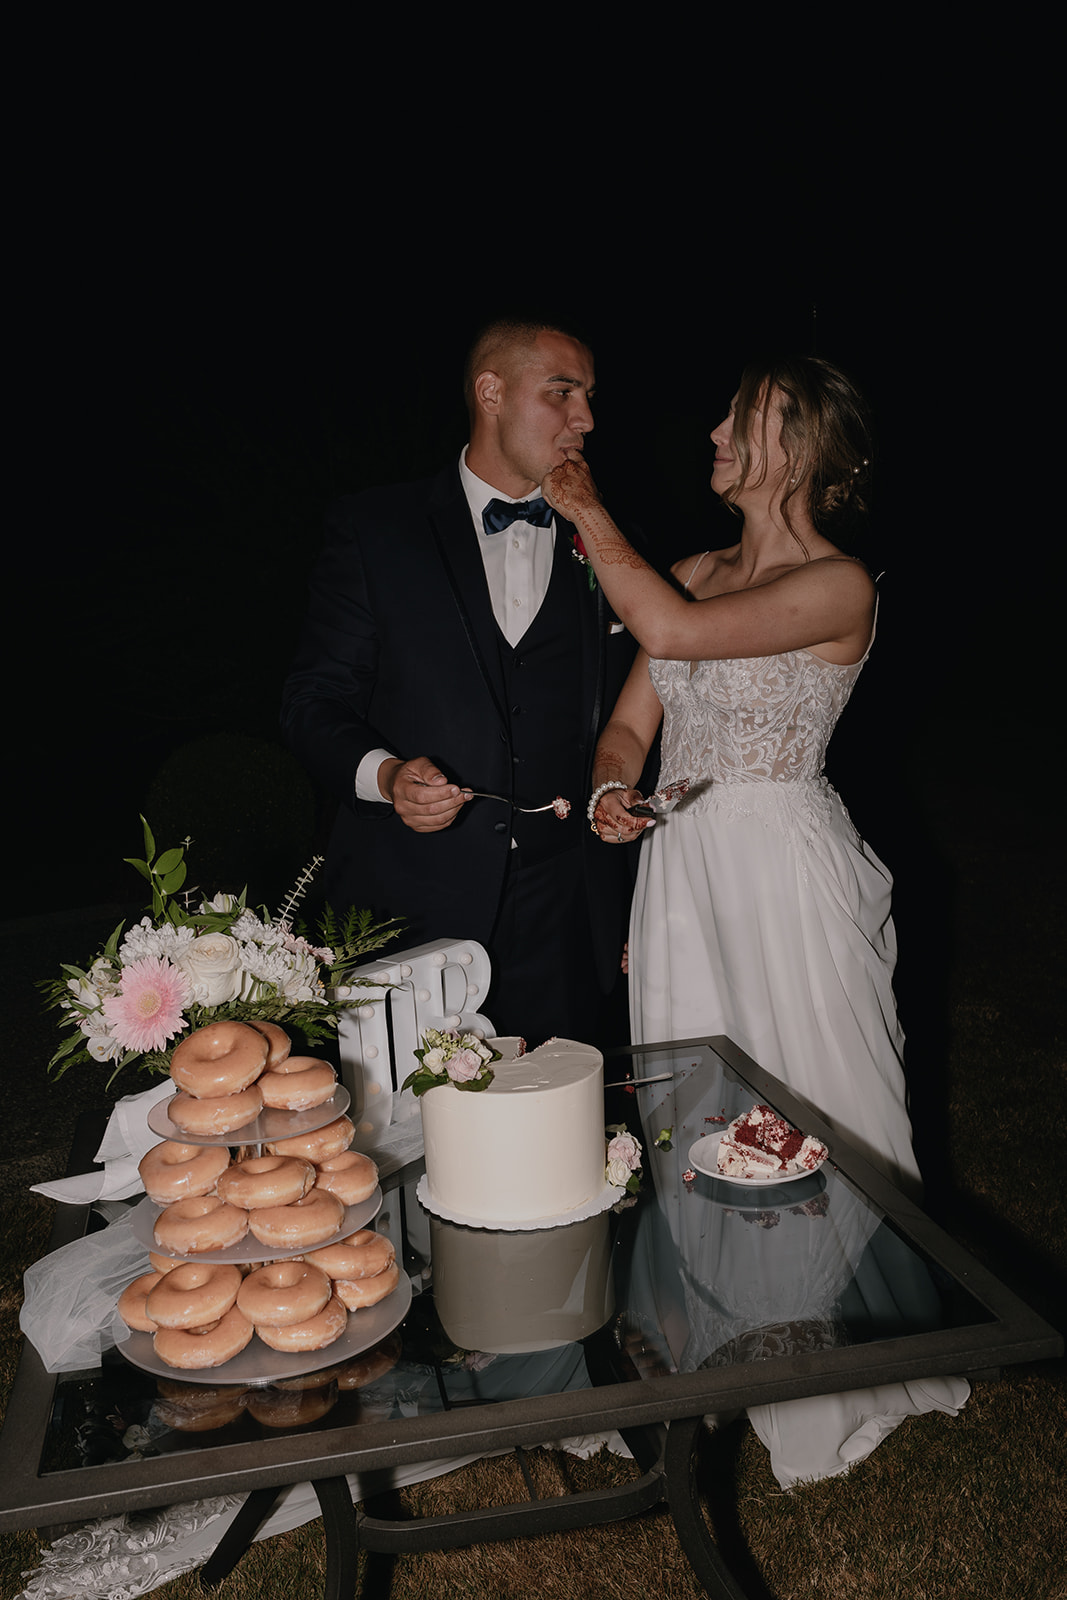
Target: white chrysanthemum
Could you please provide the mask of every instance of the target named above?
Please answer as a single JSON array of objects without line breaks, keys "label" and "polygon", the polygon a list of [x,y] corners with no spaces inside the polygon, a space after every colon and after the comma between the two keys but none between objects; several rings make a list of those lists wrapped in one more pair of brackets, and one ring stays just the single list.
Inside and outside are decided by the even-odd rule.
[{"label": "white chrysanthemum", "polygon": [[163,959],[176,964],[182,952],[196,938],[196,929],[187,926],[177,927],[165,922],[158,928],[153,927],[147,917],[126,932],[118,953],[124,966],[146,958]]},{"label": "white chrysanthemum", "polygon": [[280,944],[283,936],[280,931],[264,923],[251,911],[245,910],[230,927],[230,935],[240,943],[250,942],[259,945],[268,944],[272,946]]}]

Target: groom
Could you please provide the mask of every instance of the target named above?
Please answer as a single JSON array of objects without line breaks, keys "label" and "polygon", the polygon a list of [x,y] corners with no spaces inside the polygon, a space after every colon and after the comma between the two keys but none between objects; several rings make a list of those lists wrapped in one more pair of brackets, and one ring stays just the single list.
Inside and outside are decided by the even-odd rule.
[{"label": "groom", "polygon": [[[629,852],[607,848],[592,835],[585,815],[595,739],[624,681],[634,650],[574,554],[574,531],[541,500],[539,482],[592,431],[593,357],[584,342],[549,323],[497,321],[481,332],[468,357],[465,383],[471,440],[458,461],[431,480],[349,496],[333,509],[326,548],[313,575],[306,627],[284,695],[283,728],[293,751],[315,778],[341,802],[329,849],[324,891],[336,909],[358,904],[404,919],[408,945],[443,937],[473,937],[488,948],[495,978],[488,997],[477,1002],[501,1033],[522,1033],[534,1044],[553,1034],[603,1042],[605,995],[616,986],[630,893]],[[519,810],[549,805],[558,795],[571,802],[569,817]]]}]

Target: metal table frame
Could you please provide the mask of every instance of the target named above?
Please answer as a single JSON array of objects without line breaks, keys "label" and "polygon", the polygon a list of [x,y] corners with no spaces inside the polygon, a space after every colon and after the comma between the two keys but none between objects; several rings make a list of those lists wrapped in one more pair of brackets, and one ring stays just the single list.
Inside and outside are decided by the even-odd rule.
[{"label": "metal table frame", "polygon": [[[251,1497],[239,1516],[240,1527],[204,1569],[205,1581],[218,1581],[240,1556],[280,1488],[310,1481],[323,1507],[329,1553],[327,1595],[353,1593],[357,1547],[390,1551],[453,1547],[616,1520],[666,1500],[688,1557],[708,1591],[729,1600],[745,1599],[718,1556],[700,1510],[693,1460],[703,1414],[938,1375],[986,1376],[1005,1365],[1054,1357],[1064,1350],[1059,1334],[951,1239],[801,1102],[725,1037],[634,1047],[608,1054],[615,1065],[633,1054],[710,1048],[751,1086],[757,1098],[829,1144],[834,1162],[921,1251],[951,1274],[990,1314],[986,1323],[783,1357],[761,1363],[662,1376],[431,1414],[206,1448],[177,1455],[37,1475],[55,1382],[28,1343],[21,1357],[0,1443],[0,1481],[5,1485],[0,1529],[51,1526],[177,1503],[190,1497],[243,1494]],[[352,1507],[343,1477],[420,1462],[538,1445],[553,1438],[616,1429],[624,1433],[642,1470],[642,1478],[619,1488],[401,1524]],[[89,1207],[61,1207],[50,1244],[52,1250],[85,1233]],[[87,1130],[72,1152],[70,1171],[88,1171],[93,1147]]]}]

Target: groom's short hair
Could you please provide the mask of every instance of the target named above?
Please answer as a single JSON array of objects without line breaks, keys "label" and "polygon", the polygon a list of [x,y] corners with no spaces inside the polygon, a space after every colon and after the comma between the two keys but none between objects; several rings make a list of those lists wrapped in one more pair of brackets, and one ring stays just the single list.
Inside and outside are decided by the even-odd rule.
[{"label": "groom's short hair", "polygon": [[480,372],[490,370],[499,371],[514,363],[532,350],[539,334],[543,332],[559,334],[589,348],[588,340],[572,325],[558,319],[514,316],[497,318],[484,325],[477,334],[469,350],[464,371],[464,393],[468,411],[473,417],[474,409],[474,382]]}]

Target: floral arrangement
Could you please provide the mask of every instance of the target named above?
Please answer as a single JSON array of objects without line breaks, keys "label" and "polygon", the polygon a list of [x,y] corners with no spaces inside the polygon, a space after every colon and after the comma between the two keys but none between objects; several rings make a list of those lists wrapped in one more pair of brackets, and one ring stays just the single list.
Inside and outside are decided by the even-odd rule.
[{"label": "floral arrangement", "polygon": [[605,1176],[606,1182],[626,1190],[629,1194],[636,1195],[640,1189],[642,1160],[642,1145],[634,1136],[628,1133],[625,1124],[609,1125],[606,1131],[610,1137],[607,1147]]},{"label": "floral arrangement", "polygon": [[500,1052],[491,1048],[473,1033],[427,1029],[423,1035],[421,1047],[413,1052],[420,1066],[410,1074],[401,1087],[412,1091],[417,1097],[436,1086],[451,1083],[458,1089],[475,1092],[484,1090],[494,1078],[490,1063],[500,1058]]},{"label": "floral arrangement", "polygon": [[40,983],[48,1006],[60,1010],[60,1025],[71,1030],[48,1065],[58,1076],[79,1062],[115,1063],[109,1084],[124,1067],[134,1064],[157,1075],[167,1073],[176,1035],[221,1019],[259,1019],[296,1025],[311,1043],[335,1033],[345,1003],[328,1000],[327,990],[344,979],[347,967],[386,944],[399,931],[396,921],[373,923],[369,912],[351,910],[340,923],[327,907],[318,947],[296,931],[292,916],[323,858],[318,857],[306,868],[274,918],[248,910],[245,893],[201,899],[194,889],[176,899],[186,880],[185,849],[191,841],[156,855],[152,832],[143,817],[145,859],[126,858],[151,887],[151,912],[126,931],[121,923],[86,968],[63,963],[64,977]]}]

